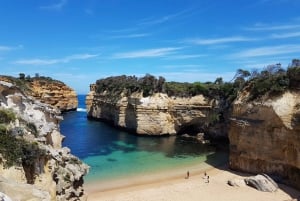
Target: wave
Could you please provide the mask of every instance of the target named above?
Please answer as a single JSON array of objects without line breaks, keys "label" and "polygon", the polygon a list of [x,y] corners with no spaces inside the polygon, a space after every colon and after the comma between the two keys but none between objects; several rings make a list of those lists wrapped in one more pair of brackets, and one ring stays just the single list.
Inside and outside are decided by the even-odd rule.
[{"label": "wave", "polygon": [[84,108],[77,108],[77,112],[85,112],[88,111]]}]

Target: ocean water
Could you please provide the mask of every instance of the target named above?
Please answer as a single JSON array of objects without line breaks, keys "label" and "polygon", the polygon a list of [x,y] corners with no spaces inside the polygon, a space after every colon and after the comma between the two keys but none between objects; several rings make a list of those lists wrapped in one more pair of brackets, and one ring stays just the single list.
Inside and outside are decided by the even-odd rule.
[{"label": "ocean water", "polygon": [[62,146],[70,147],[72,154],[77,156],[91,167],[89,174],[85,178],[86,181],[109,180],[130,177],[138,175],[143,175],[158,172],[167,171],[171,169],[188,167],[206,162],[212,165],[219,165],[226,162],[226,154],[216,152],[214,147],[205,145],[187,140],[181,137],[172,136],[170,137],[150,137],[138,136],[119,130],[101,122],[86,119],[85,99],[85,95],[79,95],[79,106],[77,111],[68,112],[64,114],[64,119],[61,123],[61,133],[66,136]]}]

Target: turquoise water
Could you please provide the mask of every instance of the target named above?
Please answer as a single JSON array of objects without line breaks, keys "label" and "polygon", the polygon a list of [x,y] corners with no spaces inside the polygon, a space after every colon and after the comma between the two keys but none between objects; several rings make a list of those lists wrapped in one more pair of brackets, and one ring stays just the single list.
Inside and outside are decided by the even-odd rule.
[{"label": "turquoise water", "polygon": [[99,180],[103,181],[108,180],[147,174],[162,171],[167,171],[171,169],[196,165],[207,162],[213,165],[224,163],[226,160],[223,153],[216,153],[214,147],[209,146],[187,140],[183,138],[174,136],[168,137],[148,137],[138,136],[122,131],[116,129],[104,123],[95,121],[87,120],[86,115],[84,101],[85,96],[79,96],[79,110],[64,114],[64,119],[61,123],[61,131],[66,137],[62,146],[67,146],[71,149],[73,154],[77,156],[91,167],[89,174],[85,178],[86,181],[94,181]]}]

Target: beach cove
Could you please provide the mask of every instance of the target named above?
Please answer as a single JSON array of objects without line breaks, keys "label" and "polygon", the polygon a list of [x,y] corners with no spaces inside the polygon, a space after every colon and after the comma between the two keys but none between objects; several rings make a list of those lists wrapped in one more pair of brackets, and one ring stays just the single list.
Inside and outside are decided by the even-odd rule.
[{"label": "beach cove", "polygon": [[[280,185],[280,189],[274,193],[267,193],[258,191],[250,187],[232,187],[227,184],[228,179],[246,176],[240,173],[229,171],[227,167],[228,161],[228,153],[224,152],[220,152],[216,153],[212,147],[202,147],[196,144],[199,150],[187,145],[181,138],[172,137],[160,138],[138,137],[116,129],[100,122],[87,120],[84,108],[84,96],[79,96],[79,108],[77,112],[71,112],[66,114],[61,126],[62,132],[67,126],[68,132],[73,138],[66,138],[65,142],[70,149],[85,162],[91,166],[90,172],[85,178],[85,190],[88,195],[88,201],[107,200],[130,200],[134,201],[141,200],[192,200],[254,200],[291,200],[300,196],[300,192],[288,187],[284,185]],[[208,185],[202,178],[205,171],[210,175],[210,182]],[[190,174],[189,179],[185,179],[188,170]],[[174,142],[178,149],[174,150]]]},{"label": "beach cove", "polygon": [[[87,183],[85,186],[88,196],[88,201],[186,201],[197,201],[201,200],[210,201],[242,201],[250,201],[254,200],[259,201],[284,201],[297,200],[300,194],[300,192],[285,185],[279,185],[279,189],[275,192],[262,192],[248,186],[236,187],[229,186],[226,182],[230,179],[237,178],[243,178],[248,175],[237,172],[230,171],[227,167],[222,167],[216,168],[207,166],[202,170],[196,169],[200,167],[190,167],[190,175],[189,179],[186,179],[184,170],[177,171],[177,174],[171,173],[163,173],[162,177],[153,180],[153,175],[146,175],[143,179],[148,178],[149,182],[145,182],[139,178],[131,178],[130,182],[127,179],[127,186],[118,187],[105,190],[100,190],[96,187],[102,184],[92,183]],[[203,178],[205,170],[210,177],[210,180],[208,184]],[[124,181],[119,181],[119,185],[122,185]],[[135,184],[129,184],[133,181],[137,181]]]}]

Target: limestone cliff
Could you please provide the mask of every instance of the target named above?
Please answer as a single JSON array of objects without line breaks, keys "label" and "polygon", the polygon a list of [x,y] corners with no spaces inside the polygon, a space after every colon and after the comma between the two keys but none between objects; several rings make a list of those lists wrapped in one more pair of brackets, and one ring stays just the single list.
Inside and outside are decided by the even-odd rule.
[{"label": "limestone cliff", "polygon": [[[61,146],[63,137],[59,130],[59,122],[63,119],[60,115],[60,111],[56,108],[41,102],[23,93],[19,88],[9,82],[0,81],[0,109],[3,114],[0,119],[0,124],[1,138],[8,142],[1,143],[0,166],[0,192],[3,192],[14,200],[61,201],[68,200],[86,200],[82,186],[83,182],[83,176],[88,172],[88,166],[83,163],[76,157],[71,154],[69,149]],[[8,114],[6,119],[5,117],[6,111]],[[15,146],[5,146],[8,144]]]},{"label": "limestone cliff", "polygon": [[251,101],[247,101],[249,94],[246,90],[238,96],[233,105],[233,111],[229,133],[230,147],[230,167],[234,169],[255,173],[267,173],[273,175],[282,177],[283,180],[288,180],[296,187],[300,188],[300,137],[299,133],[300,129],[300,94],[295,92],[287,91],[279,97],[268,98]]},{"label": "limestone cliff", "polygon": [[55,81],[56,82],[47,82],[43,80],[39,79],[35,79],[31,82],[32,96],[38,99],[47,104],[49,104],[58,108],[59,110],[64,111],[75,110],[78,106],[78,101],[76,92],[72,89],[66,85],[64,83]]},{"label": "limestone cliff", "polygon": [[172,135],[180,133],[199,132],[204,132],[208,131],[208,125],[213,122],[216,117],[216,109],[219,103],[215,100],[211,100],[201,95],[190,97],[170,97],[164,93],[155,93],[144,98],[141,92],[135,92],[128,96],[123,93],[120,97],[115,98],[107,91],[100,93],[95,93],[95,85],[91,85],[91,92],[86,96],[87,114],[89,118],[94,118],[109,122],[115,126],[129,130],[138,134],[149,135],[163,135],[167,134]]},{"label": "limestone cliff", "polygon": [[76,92],[71,88],[62,82],[47,77],[23,78],[24,79],[10,77],[6,76],[0,76],[0,80],[16,84],[21,88],[22,88],[24,92],[33,97],[39,100],[43,103],[49,104],[56,107],[62,112],[66,111],[75,110],[78,106],[78,101]]}]

